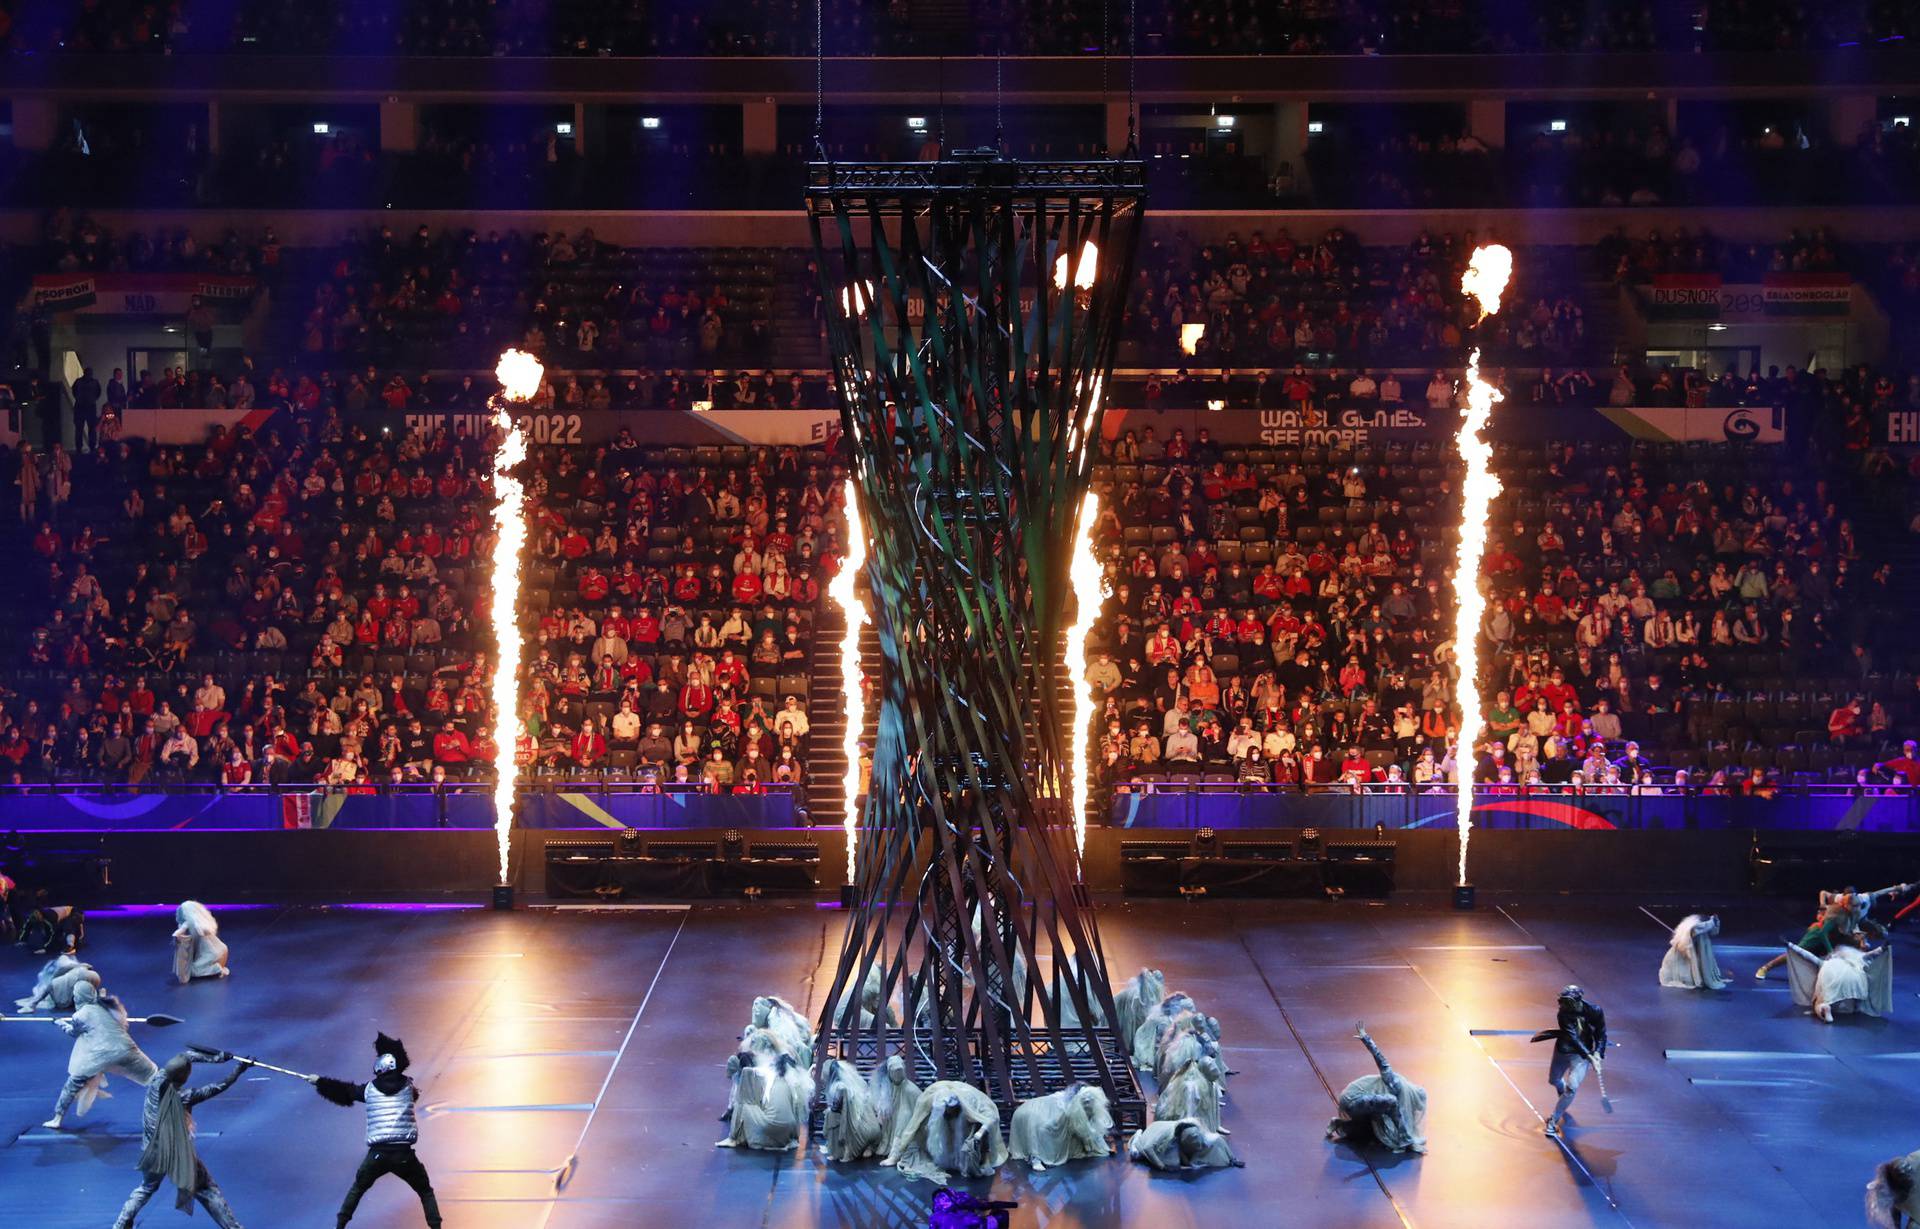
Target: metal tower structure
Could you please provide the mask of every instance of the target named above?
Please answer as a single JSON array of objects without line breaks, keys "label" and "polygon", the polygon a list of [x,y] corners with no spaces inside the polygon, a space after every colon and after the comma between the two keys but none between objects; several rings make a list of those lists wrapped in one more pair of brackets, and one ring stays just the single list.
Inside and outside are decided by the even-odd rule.
[{"label": "metal tower structure", "polygon": [[1113,999],[1095,920],[1084,900],[1068,800],[1067,717],[1060,692],[1062,637],[1071,620],[1068,571],[1077,518],[1087,489],[1143,212],[1144,170],[1138,159],[1021,163],[987,149],[914,164],[814,164],[806,196],[833,364],[868,547],[866,581],[883,664],[872,782],[858,828],[854,910],[820,1024],[819,1061],[846,1057],[866,1072],[897,1052],[918,1082],[958,1078],[983,1089],[1008,1113],[1017,1102],[1080,1082],[1104,1088],[1122,1127],[1144,1126],[1144,1106],[1126,1054],[1130,1039],[1112,1035]]}]

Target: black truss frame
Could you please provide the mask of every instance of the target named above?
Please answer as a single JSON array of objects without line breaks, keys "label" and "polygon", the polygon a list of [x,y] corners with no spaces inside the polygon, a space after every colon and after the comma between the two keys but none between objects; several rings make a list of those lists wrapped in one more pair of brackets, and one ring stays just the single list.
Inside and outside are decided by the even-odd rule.
[{"label": "black truss frame", "polygon": [[[806,196],[828,335],[868,550],[866,575],[883,665],[872,783],[858,830],[855,906],[821,1017],[817,1061],[845,1058],[866,1072],[898,1052],[917,1080],[960,1079],[982,1088],[1008,1114],[1018,1102],[1081,1082],[1103,1087],[1123,1128],[1144,1126],[1145,1106],[1126,1055],[1128,1041],[1104,1027],[1116,1014],[1097,926],[1081,890],[1066,760],[1068,721],[1059,692],[1073,536],[1090,475],[1144,208],[1144,167],[1138,160],[1026,163],[978,152],[920,164],[815,164]],[[889,1009],[862,1021],[861,990],[874,981]]]}]

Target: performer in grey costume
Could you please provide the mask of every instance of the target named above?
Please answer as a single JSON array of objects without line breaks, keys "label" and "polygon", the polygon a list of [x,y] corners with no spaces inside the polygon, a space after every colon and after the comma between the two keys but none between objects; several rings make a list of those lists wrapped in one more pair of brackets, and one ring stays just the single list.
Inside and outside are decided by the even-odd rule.
[{"label": "performer in grey costume", "polygon": [[1356,1037],[1370,1050],[1379,1074],[1360,1077],[1350,1082],[1338,1097],[1339,1115],[1328,1124],[1327,1138],[1350,1143],[1374,1142],[1394,1152],[1427,1152],[1427,1141],[1424,1133],[1427,1099],[1425,1090],[1392,1070],[1379,1046],[1361,1024],[1356,1024]]},{"label": "performer in grey costume", "polygon": [[16,1000],[17,1011],[30,1014],[44,1006],[56,1011],[75,1011],[74,988],[82,982],[91,983],[97,990],[102,984],[100,976],[90,965],[64,954],[44,964],[30,994]]},{"label": "performer in grey costume", "polygon": [[253,1063],[243,1059],[221,1081],[193,1088],[184,1087],[194,1062],[224,1063],[233,1060],[231,1053],[187,1050],[171,1058],[147,1084],[143,1107],[143,1146],[138,1165],[143,1179],[126,1200],[113,1229],[128,1229],[164,1181],[172,1180],[177,1190],[175,1208],[190,1212],[192,1202],[198,1201],[219,1229],[241,1229],[240,1223],[195,1150],[191,1108],[229,1089]]},{"label": "performer in grey costume", "polygon": [[1235,1156],[1224,1138],[1193,1119],[1161,1119],[1128,1138],[1127,1151],[1131,1159],[1158,1170],[1174,1171],[1245,1166],[1245,1162]]},{"label": "performer in grey costume", "polygon": [[1113,1149],[1107,1138],[1115,1127],[1106,1093],[1097,1086],[1076,1084],[1056,1092],[1024,1101],[1013,1112],[1009,1127],[1009,1156],[1028,1161],[1035,1172],[1075,1160],[1111,1156]]},{"label": "performer in grey costume", "polygon": [[1693,914],[1686,917],[1675,927],[1659,971],[1659,980],[1662,987],[1721,990],[1727,983],[1718,965],[1712,939],[1721,930],[1718,916]]},{"label": "performer in grey costume", "polygon": [[73,986],[74,1014],[55,1023],[74,1040],[68,1064],[68,1077],[59,1094],[52,1117],[41,1125],[49,1129],[60,1129],[68,1110],[76,1108],[81,1117],[88,1113],[96,1097],[105,1095],[106,1076],[112,1072],[147,1086],[158,1068],[133,1040],[128,1030],[128,1012],[117,997],[100,992],[93,982],[82,981]]},{"label": "performer in grey costume", "polygon": [[177,982],[185,984],[196,978],[223,978],[229,975],[229,948],[219,937],[217,922],[206,906],[197,901],[187,899],[177,908],[175,918],[173,969]]}]

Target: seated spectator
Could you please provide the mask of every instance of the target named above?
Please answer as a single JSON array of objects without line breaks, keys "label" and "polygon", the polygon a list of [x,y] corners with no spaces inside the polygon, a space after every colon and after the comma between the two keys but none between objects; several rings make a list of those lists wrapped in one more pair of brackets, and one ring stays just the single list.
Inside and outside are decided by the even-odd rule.
[{"label": "seated spectator", "polygon": [[1829,740],[1838,745],[1849,745],[1859,742],[1864,738],[1865,730],[1862,724],[1862,700],[1858,697],[1854,697],[1834,708],[1829,716],[1827,725]]}]

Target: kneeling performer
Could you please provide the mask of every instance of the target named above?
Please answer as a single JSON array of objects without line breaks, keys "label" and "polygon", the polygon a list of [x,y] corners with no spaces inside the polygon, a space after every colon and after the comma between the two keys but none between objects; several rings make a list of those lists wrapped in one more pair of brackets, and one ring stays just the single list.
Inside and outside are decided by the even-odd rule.
[{"label": "kneeling performer", "polygon": [[223,978],[229,975],[227,946],[218,936],[218,925],[210,911],[198,901],[186,900],[177,908],[175,918],[173,970],[176,979],[181,985],[198,978]]},{"label": "kneeling performer", "polygon": [[1035,1172],[1075,1160],[1110,1156],[1113,1150],[1107,1138],[1114,1126],[1106,1093],[1097,1086],[1076,1084],[1057,1092],[1028,1100],[1017,1106],[1011,1119],[1009,1150],[1011,1157],[1028,1161]]},{"label": "kneeling performer", "polygon": [[901,1174],[945,1187],[957,1176],[966,1179],[990,1176],[1010,1155],[1001,1135],[999,1111],[993,1101],[975,1087],[956,1081],[941,1081],[928,1085],[893,1139],[891,1149],[883,1164],[895,1167]]},{"label": "kneeling performer", "polygon": [[1378,1074],[1356,1078],[1338,1096],[1339,1115],[1328,1124],[1327,1138],[1351,1143],[1375,1142],[1391,1151],[1425,1153],[1428,1147],[1424,1131],[1427,1104],[1427,1091],[1392,1070],[1381,1050],[1362,1025],[1357,1023],[1355,1036],[1367,1047],[1378,1067]]}]

